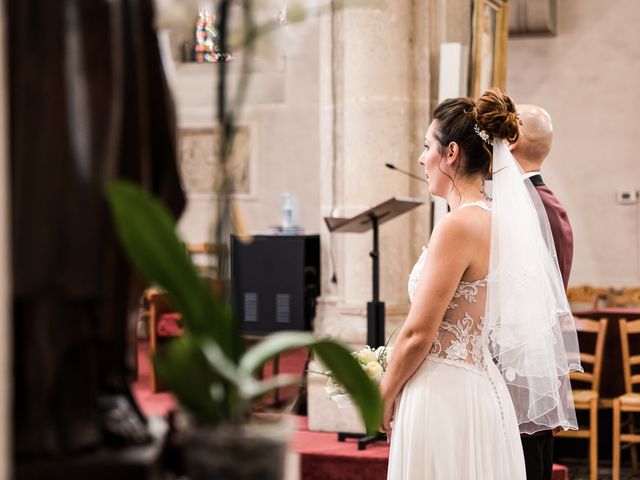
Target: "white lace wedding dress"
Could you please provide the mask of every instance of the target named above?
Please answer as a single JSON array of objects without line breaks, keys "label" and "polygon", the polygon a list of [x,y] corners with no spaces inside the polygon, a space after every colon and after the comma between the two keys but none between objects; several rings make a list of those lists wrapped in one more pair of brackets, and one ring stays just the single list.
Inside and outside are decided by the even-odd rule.
[{"label": "white lace wedding dress", "polygon": [[[427,357],[404,387],[396,405],[393,423],[388,473],[388,480],[526,480],[523,452],[515,412],[506,385],[483,344],[482,325],[485,308],[487,278],[470,282],[460,282],[440,325],[437,337]],[[412,302],[425,259],[426,247],[409,276],[409,295]]]}]

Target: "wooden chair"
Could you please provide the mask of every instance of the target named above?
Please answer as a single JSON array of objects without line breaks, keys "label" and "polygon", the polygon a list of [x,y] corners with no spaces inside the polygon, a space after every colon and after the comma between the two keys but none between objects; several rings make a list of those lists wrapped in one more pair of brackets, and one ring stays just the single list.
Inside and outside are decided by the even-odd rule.
[{"label": "wooden chair", "polygon": [[[169,300],[168,295],[160,289],[152,287],[145,290],[144,295],[149,307],[149,324],[148,328],[149,334],[149,355],[152,358],[158,350],[162,348],[162,345],[167,339],[158,334],[158,323],[162,314],[174,312]],[[155,366],[152,361],[149,380],[151,392],[156,393],[164,389],[156,375]]]},{"label": "wooden chair", "polygon": [[[621,448],[630,448],[633,474],[634,478],[638,471],[638,460],[635,444],[640,442],[640,435],[636,434],[633,415],[640,412],[640,394],[633,391],[633,386],[640,383],[640,374],[632,374],[632,367],[640,364],[640,355],[631,355],[630,351],[629,336],[640,333],[640,319],[631,321],[620,319],[619,323],[622,359],[625,384],[625,394],[613,400],[613,479],[618,480],[620,475],[620,458]],[[627,423],[621,424],[621,413],[628,413]],[[622,433],[622,428],[625,424],[629,426],[629,433]],[[620,446],[623,441],[626,445]]]},{"label": "wooden chair", "polygon": [[603,303],[607,296],[607,289],[601,288],[596,288],[589,285],[580,285],[582,286],[569,287],[567,291],[567,297],[572,310],[595,310]]},{"label": "wooden chair", "polygon": [[575,327],[578,332],[596,335],[595,350],[593,354],[580,351],[580,359],[583,366],[587,364],[592,366],[592,372],[573,372],[569,375],[572,381],[585,383],[590,385],[590,389],[573,389],[573,397],[576,410],[589,410],[589,429],[581,428],[576,431],[563,431],[557,434],[557,437],[589,439],[589,463],[591,480],[597,480],[598,464],[598,424],[599,390],[606,331],[608,319],[593,320],[575,317]]},{"label": "wooden chair", "polygon": [[194,263],[202,276],[213,280],[218,279],[225,279],[228,275],[228,264],[229,250],[226,244],[201,243],[199,244],[186,244],[187,250],[191,256]]},{"label": "wooden chair", "polygon": [[[217,245],[208,243],[188,244],[185,247],[200,275],[210,283],[212,291],[217,296],[224,297],[229,294],[228,267],[228,245]],[[179,316],[170,304],[168,294],[158,287],[148,287],[143,294],[143,301],[145,305],[140,312],[140,318],[147,321],[147,326],[149,342],[149,353],[152,357],[169,340],[176,335],[176,329],[169,333],[160,331],[159,327],[164,320],[175,320]],[[160,381],[156,376],[155,367],[152,367],[150,374],[150,390],[155,393],[164,389]],[[169,325],[181,323],[177,321],[172,321]],[[166,318],[167,314],[174,317]]]},{"label": "wooden chair", "polygon": [[625,289],[617,290],[612,289],[607,293],[606,302],[607,307],[628,308],[640,307],[640,288],[623,288]]}]

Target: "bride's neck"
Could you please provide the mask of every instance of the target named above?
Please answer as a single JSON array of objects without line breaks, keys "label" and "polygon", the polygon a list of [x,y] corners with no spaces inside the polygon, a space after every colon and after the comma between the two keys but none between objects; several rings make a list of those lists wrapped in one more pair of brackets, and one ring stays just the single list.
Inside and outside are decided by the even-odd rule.
[{"label": "bride's neck", "polygon": [[452,210],[465,203],[480,201],[485,201],[485,196],[483,192],[483,181],[481,176],[475,176],[468,179],[456,179],[455,185],[449,192],[446,198],[447,203]]}]

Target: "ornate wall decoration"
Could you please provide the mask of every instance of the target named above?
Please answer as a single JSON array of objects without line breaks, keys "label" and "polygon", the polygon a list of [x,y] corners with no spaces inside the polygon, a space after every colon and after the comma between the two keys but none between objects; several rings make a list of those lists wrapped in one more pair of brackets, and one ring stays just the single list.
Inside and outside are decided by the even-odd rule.
[{"label": "ornate wall decoration", "polygon": [[[215,194],[215,187],[220,177],[220,170],[217,160],[220,143],[220,132],[218,128],[199,128],[195,129],[181,129],[179,136],[179,156],[180,168],[184,187],[188,194]],[[229,172],[234,182],[236,195],[250,195],[254,192],[251,186],[251,141],[250,128],[246,125],[238,127],[233,148],[229,160]]]}]

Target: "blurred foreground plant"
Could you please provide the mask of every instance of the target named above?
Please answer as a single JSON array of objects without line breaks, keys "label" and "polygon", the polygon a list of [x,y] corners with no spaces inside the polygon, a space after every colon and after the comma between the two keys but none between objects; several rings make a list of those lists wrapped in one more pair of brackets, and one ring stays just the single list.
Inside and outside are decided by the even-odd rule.
[{"label": "blurred foreground plant", "polygon": [[175,232],[175,225],[166,209],[158,202],[137,186],[123,181],[112,181],[107,186],[107,196],[120,240],[131,261],[147,280],[166,290],[174,307],[182,314],[185,327],[184,334],[172,341],[164,353],[155,357],[154,362],[159,375],[175,395],[180,403],[200,425],[241,424],[248,421],[256,402],[277,388],[298,384],[300,380],[299,376],[282,374],[263,380],[256,378],[262,366],[277,355],[291,349],[310,348],[344,387],[361,413],[367,432],[374,433],[381,423],[382,404],[377,385],[369,378],[358,362],[342,344],[336,341],[301,332],[283,332],[270,335],[250,349],[243,351],[241,338],[232,315],[226,303],[212,294],[210,285],[200,278],[185,249]]}]

